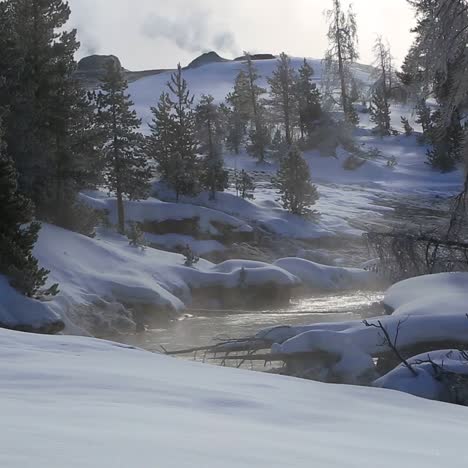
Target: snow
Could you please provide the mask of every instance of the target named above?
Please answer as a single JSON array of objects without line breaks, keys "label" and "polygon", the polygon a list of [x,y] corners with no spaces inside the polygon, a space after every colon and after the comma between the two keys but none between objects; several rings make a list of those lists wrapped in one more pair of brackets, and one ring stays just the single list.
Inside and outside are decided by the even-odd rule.
[{"label": "snow", "polygon": [[361,269],[337,267],[321,265],[301,258],[287,258],[276,261],[275,265],[287,271],[301,279],[303,285],[309,288],[324,291],[362,289],[360,288],[369,289],[378,285],[379,281],[376,274]]},{"label": "snow", "polygon": [[226,250],[226,247],[221,244],[220,242],[212,240],[199,240],[195,239],[191,236],[175,234],[169,234],[159,235],[144,233],[145,240],[148,244],[163,248],[165,250],[176,251],[180,252],[188,245],[195,255],[204,255],[216,252],[222,252]]},{"label": "snow", "polygon": [[450,402],[446,384],[438,374],[441,368],[446,372],[450,372],[462,375],[468,375],[468,362],[465,355],[461,352],[457,350],[441,350],[422,354],[407,360],[417,374],[416,376],[403,364],[398,367],[374,382],[374,386],[377,387],[401,391],[407,393],[424,398],[440,401]]},{"label": "snow", "polygon": [[[295,330],[298,334],[273,345],[271,349],[272,354],[288,355],[293,356],[302,353],[324,352],[337,357],[337,362],[330,365],[329,371],[331,375],[339,375],[342,382],[353,384],[358,383],[375,371],[373,358],[387,352],[392,352],[382,330],[376,327],[368,326],[363,322],[347,322],[347,328],[340,329],[341,324],[331,326],[317,324],[305,331],[299,327]],[[466,343],[468,334],[468,321],[466,316],[457,315],[427,316],[414,315],[405,317],[399,316],[382,317],[368,320],[369,325],[382,325],[388,333],[392,343],[396,343],[399,350],[425,343],[442,343],[451,342]],[[279,330],[279,338],[283,339],[294,330]]]},{"label": "snow", "polygon": [[397,315],[430,314],[454,314],[458,313],[465,316],[468,312],[468,273],[464,272],[453,272],[422,276],[400,282],[391,287],[387,292],[384,299],[384,304]]},{"label": "snow", "polygon": [[14,329],[24,329],[35,330],[46,329],[60,321],[60,316],[52,310],[49,304],[25,297],[12,288],[7,280],[4,276],[0,275],[0,324],[2,326]]},{"label": "snow", "polygon": [[466,467],[468,456],[463,449],[468,433],[466,408],[446,405],[382,389],[325,384],[181,361],[107,342],[85,338],[38,336],[0,330],[1,373],[0,392],[3,426],[0,466],[11,468],[35,467],[40,468],[100,468],[161,466],[179,468],[237,468],[243,466],[258,468],[285,467],[298,468],[316,466],[331,468],[374,466],[386,467],[438,468],[443,465],[459,468]]},{"label": "snow", "polygon": [[[220,233],[212,223],[218,223],[223,224],[231,228],[237,232],[251,232],[252,228],[243,221],[222,212],[203,207],[185,203],[167,203],[154,198],[147,198],[149,199],[138,201],[125,201],[126,218],[128,222],[149,222],[154,221],[161,222],[171,220],[184,220],[197,218],[199,227],[201,232],[213,235],[217,235]],[[117,224],[117,213],[116,198],[107,196],[104,192],[94,191],[82,194],[82,200],[95,209],[107,210],[109,214],[110,223]]]}]

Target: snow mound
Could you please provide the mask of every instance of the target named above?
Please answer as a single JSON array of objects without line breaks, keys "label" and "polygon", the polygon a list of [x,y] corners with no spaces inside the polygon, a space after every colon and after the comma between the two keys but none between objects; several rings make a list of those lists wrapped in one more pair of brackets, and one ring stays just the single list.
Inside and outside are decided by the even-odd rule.
[{"label": "snow mound", "polygon": [[369,289],[377,285],[379,281],[378,276],[374,273],[359,269],[328,266],[323,265],[307,260],[299,258],[286,258],[275,261],[275,265],[292,274],[301,279],[303,285],[312,289],[327,291],[361,289]]},{"label": "snow mound", "polygon": [[[428,399],[453,403],[461,403],[461,401],[454,401],[453,388],[450,387],[454,385],[453,375],[458,376],[468,376],[468,362],[466,354],[456,350],[442,350],[421,354],[407,360],[408,363],[413,369],[416,375],[406,366],[402,364],[384,376],[374,382],[375,387],[390,389],[412,394],[413,395]],[[468,395],[465,389],[464,396],[459,392],[456,398],[464,397],[464,404],[468,403],[466,399]],[[447,376],[450,373],[452,377]]]},{"label": "snow mound", "polygon": [[447,314],[460,313],[464,315],[468,312],[468,273],[464,272],[457,272],[453,273],[445,273],[423,276],[409,279],[398,283],[390,288],[386,293],[384,300],[385,306],[396,314],[402,315],[415,314]]},{"label": "snow mound", "polygon": [[0,275],[0,326],[6,328],[17,330],[51,333],[57,332],[62,330],[64,325],[59,316],[51,308],[48,303],[28,298],[22,295],[12,288],[6,278]]},{"label": "snow mound", "polygon": [[[427,316],[414,315],[405,317],[399,316],[384,317],[372,319],[366,322],[354,322],[330,326],[318,324],[304,331],[299,328],[295,331],[300,333],[283,342],[274,344],[271,350],[272,354],[288,355],[292,357],[305,353],[318,353],[322,352],[337,359],[328,368],[329,375],[324,380],[330,380],[331,376],[338,376],[340,382],[351,383],[362,383],[364,379],[369,379],[376,371],[373,358],[392,354],[393,352],[383,330],[379,326],[384,327],[392,344],[396,343],[398,349],[403,352],[410,349],[416,349],[421,345],[425,346],[449,343],[468,343],[468,321],[466,316],[457,315]],[[278,338],[284,339],[293,330],[285,330],[282,335],[279,328]],[[349,327],[340,329],[341,325]]]},{"label": "snow mound", "polygon": [[84,338],[39,336],[0,330],[1,376],[0,393],[3,427],[0,467],[21,468],[32,466],[52,468],[101,468],[158,466],[184,468],[218,468],[221,460],[223,468],[287,466],[291,468],[319,467],[372,466],[377,459],[379,467],[439,468],[446,465],[456,468],[466,468],[468,456],[463,449],[468,433],[466,422],[468,412],[465,408],[445,405],[382,389],[325,385],[320,383],[186,362],[107,342]]}]

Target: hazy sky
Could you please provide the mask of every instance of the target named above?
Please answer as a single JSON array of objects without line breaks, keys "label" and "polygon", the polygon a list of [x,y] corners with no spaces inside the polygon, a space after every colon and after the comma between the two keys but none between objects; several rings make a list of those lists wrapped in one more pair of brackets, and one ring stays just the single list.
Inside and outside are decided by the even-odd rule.
[{"label": "hazy sky", "polygon": [[[215,50],[228,58],[240,55],[242,51],[278,53],[284,51],[291,55],[322,58],[327,44],[326,36],[327,26],[323,12],[331,5],[331,0],[69,0],[72,10],[72,25],[78,28],[81,44],[80,57],[93,53],[114,54],[120,57],[125,67],[133,70],[175,66],[179,61],[184,65],[201,53],[210,50]],[[410,29],[414,23],[413,12],[405,0],[353,0],[353,5],[357,15],[359,27],[361,62],[369,64],[372,60],[372,45],[377,34],[381,34],[389,39],[397,63],[401,63],[411,43]]]}]

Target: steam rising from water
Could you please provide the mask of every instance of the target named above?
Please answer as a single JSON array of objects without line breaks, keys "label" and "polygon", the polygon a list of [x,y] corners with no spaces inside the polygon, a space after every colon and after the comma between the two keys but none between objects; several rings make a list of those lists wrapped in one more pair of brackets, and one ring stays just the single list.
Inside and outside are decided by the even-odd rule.
[{"label": "steam rising from water", "polygon": [[215,22],[209,12],[203,11],[198,11],[186,16],[182,16],[175,18],[165,17],[155,14],[150,15],[142,25],[142,32],[145,37],[153,39],[164,38],[174,42],[182,50],[193,53],[203,51],[213,50],[225,52],[235,55],[239,51],[234,34],[230,31],[220,32],[216,32]]}]

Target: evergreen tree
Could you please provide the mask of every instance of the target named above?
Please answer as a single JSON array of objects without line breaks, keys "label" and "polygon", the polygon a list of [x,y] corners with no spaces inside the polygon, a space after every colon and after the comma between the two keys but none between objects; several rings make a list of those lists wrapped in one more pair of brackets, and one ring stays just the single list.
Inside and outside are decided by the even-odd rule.
[{"label": "evergreen tree", "polygon": [[241,196],[244,199],[253,199],[254,197],[253,193],[255,190],[255,185],[253,179],[243,168],[240,173],[236,174],[236,188],[237,194]]},{"label": "evergreen tree", "polygon": [[239,154],[246,132],[246,125],[242,118],[241,114],[236,107],[230,107],[226,105],[220,105],[221,111],[224,115],[225,125],[225,130],[226,146],[229,151]]},{"label": "evergreen tree", "polygon": [[311,183],[309,168],[301,153],[297,147],[293,146],[287,155],[281,162],[277,175],[273,180],[274,185],[279,191],[284,208],[292,213],[300,216],[304,216],[310,213],[310,206],[316,203],[319,198],[319,195],[316,186]]},{"label": "evergreen tree", "polygon": [[272,142],[270,146],[270,152],[271,158],[275,161],[279,161],[287,154],[290,147],[286,140],[281,133],[280,130],[277,130],[273,138]]},{"label": "evergreen tree", "polygon": [[385,96],[385,91],[383,86],[379,84],[372,94],[372,97],[369,109],[371,121],[376,124],[376,132],[381,136],[389,136],[391,133],[391,126],[390,109],[388,101]]},{"label": "evergreen tree", "polygon": [[416,108],[417,117],[415,121],[416,123],[421,125],[423,133],[423,141],[431,141],[432,119],[431,114],[431,110],[427,104],[425,99],[421,99],[417,105]]},{"label": "evergreen tree", "polygon": [[197,123],[198,137],[200,144],[200,152],[205,155],[202,163],[201,174],[202,187],[210,191],[210,199],[215,200],[217,191],[224,191],[228,186],[228,173],[224,168],[224,164],[222,156],[222,136],[223,132],[219,108],[214,103],[214,97],[203,95],[196,109],[196,119]]},{"label": "evergreen tree", "polygon": [[125,234],[125,217],[124,198],[127,197],[132,200],[137,200],[148,196],[149,182],[151,174],[147,164],[146,156],[144,150],[144,141],[139,129],[141,122],[132,108],[133,104],[126,92],[128,86],[121,69],[112,61],[108,66],[106,73],[102,80],[102,90],[98,97],[98,120],[106,138],[105,155],[105,179],[107,188],[117,196],[118,229],[120,233]]},{"label": "evergreen tree", "polygon": [[250,143],[247,148],[247,151],[261,162],[265,161],[266,150],[270,141],[270,133],[266,121],[266,109],[262,101],[261,96],[266,93],[266,90],[257,84],[260,77],[250,55],[246,52],[246,64],[245,62],[247,81],[247,88],[242,91],[242,102],[249,102],[249,112],[251,119],[251,129],[249,133]]},{"label": "evergreen tree", "polygon": [[149,125],[151,133],[147,140],[146,148],[148,156],[157,162],[159,172],[163,180],[169,181],[171,176],[171,158],[175,135],[175,127],[174,116],[172,113],[172,107],[168,92],[163,92],[156,107],[152,107],[151,111],[153,115],[152,121]]},{"label": "evergreen tree", "polygon": [[180,63],[176,72],[172,74],[171,78],[168,84],[170,94],[168,102],[172,110],[174,127],[173,138],[170,147],[169,160],[170,172],[168,181],[175,191],[178,202],[180,195],[195,195],[199,189],[199,181],[200,177],[197,156],[197,149],[198,143],[196,138],[195,119],[193,108],[193,96],[191,96],[186,80],[182,77],[182,69]]},{"label": "evergreen tree", "polygon": [[311,133],[315,128],[317,123],[322,117],[323,113],[321,101],[321,95],[315,83],[313,82],[314,71],[305,58],[303,64],[298,71],[298,75],[296,85],[296,94],[298,102],[299,112],[299,124],[301,132],[301,138],[304,139],[305,135]]},{"label": "evergreen tree", "polygon": [[250,85],[249,78],[244,70],[240,70],[235,80],[233,91],[228,94],[226,101],[229,106],[234,113],[244,129],[244,134],[246,128],[250,121],[253,114],[252,101],[250,90]]},{"label": "evergreen tree", "polygon": [[391,96],[392,88],[392,77],[393,71],[392,58],[389,46],[385,44],[382,37],[378,36],[374,45],[375,64],[375,74],[376,79],[372,96],[370,109],[371,119],[377,126],[377,132],[382,136],[386,136],[391,134],[391,114],[389,101]]},{"label": "evergreen tree", "polygon": [[355,14],[350,7],[348,14],[344,12],[341,5],[341,0],[332,0],[333,4],[332,8],[327,13],[329,24],[328,38],[329,42],[329,48],[326,53],[325,60],[325,66],[326,88],[328,97],[332,100],[336,88],[339,87],[341,106],[348,122],[352,124],[357,124],[359,120],[356,112],[352,104],[348,91],[351,87],[352,74],[350,67],[358,58],[357,41],[357,26]]},{"label": "evergreen tree", "polygon": [[297,79],[297,73],[292,67],[290,58],[282,52],[277,62],[277,66],[272,75],[268,80],[270,87],[270,105],[277,122],[281,123],[285,131],[285,138],[288,145],[292,145],[294,128],[298,119],[298,106],[296,89]]},{"label": "evergreen tree", "polygon": [[7,56],[16,57],[9,63],[5,78],[5,91],[0,98],[9,109],[9,114],[5,123],[6,127],[5,138],[9,153],[14,160],[19,172],[20,188],[35,202],[39,216],[64,227],[73,227],[72,215],[77,193],[80,189],[95,182],[95,175],[100,173],[98,167],[89,163],[99,160],[99,135],[94,126],[94,109],[74,77],[75,65],[74,56],[79,46],[75,30],[65,32],[64,27],[70,18],[70,8],[65,0],[5,0],[0,11],[0,25],[3,30],[4,22],[8,21],[7,31],[10,37],[4,52]]},{"label": "evergreen tree", "polygon": [[401,116],[401,122],[403,126],[404,130],[406,136],[410,136],[413,135],[414,131],[413,127],[410,124],[408,118]]},{"label": "evergreen tree", "polygon": [[446,127],[445,122],[442,118],[440,111],[436,111],[432,117],[432,128],[430,134],[432,148],[427,151],[428,162],[433,168],[444,172],[448,172],[454,170],[457,164],[462,158],[462,148],[464,136],[463,128],[460,122],[460,117],[457,113],[453,113],[452,122]]},{"label": "evergreen tree", "polygon": [[33,221],[33,204],[18,192],[17,175],[13,161],[6,153],[1,142],[1,128],[0,131],[0,217],[1,221],[0,226],[0,274],[5,275],[13,287],[26,296],[33,297],[45,283],[47,279],[48,271],[39,268],[37,260],[32,255],[33,248],[37,240],[40,224]]}]

